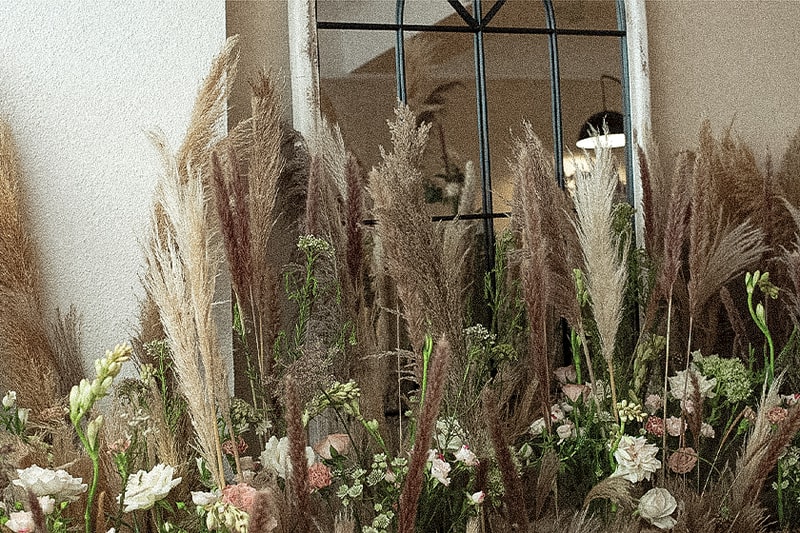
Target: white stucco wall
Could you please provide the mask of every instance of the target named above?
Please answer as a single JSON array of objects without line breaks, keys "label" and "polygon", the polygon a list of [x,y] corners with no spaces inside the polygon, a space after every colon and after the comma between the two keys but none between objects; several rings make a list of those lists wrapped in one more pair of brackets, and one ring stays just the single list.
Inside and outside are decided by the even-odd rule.
[{"label": "white stucco wall", "polygon": [[117,2],[101,0],[26,0],[24,2],[0,1],[0,117],[9,123],[18,145],[23,177],[23,194],[42,263],[47,310],[66,309],[73,303],[82,315],[85,364],[115,344],[129,338],[137,323],[138,300],[143,293],[139,278],[144,268],[139,242],[145,234],[159,161],[143,132],[154,127],[162,128],[173,147],[178,146],[185,132],[196,93],[214,56],[220,51],[225,39],[225,0],[128,0]]}]

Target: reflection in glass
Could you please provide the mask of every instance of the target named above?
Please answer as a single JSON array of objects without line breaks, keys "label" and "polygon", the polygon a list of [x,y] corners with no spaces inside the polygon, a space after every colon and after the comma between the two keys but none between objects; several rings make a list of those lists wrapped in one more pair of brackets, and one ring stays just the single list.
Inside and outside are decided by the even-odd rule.
[{"label": "reflection in glass", "polygon": [[473,35],[462,33],[432,33],[419,33],[409,37],[405,41],[408,104],[421,120],[431,125],[430,138],[423,161],[426,201],[432,215],[448,215],[472,213],[480,209],[480,177],[477,170],[478,158],[477,119],[475,93]]},{"label": "reflection in glass", "polygon": [[486,59],[488,116],[491,127],[489,138],[490,142],[493,207],[496,212],[506,212],[511,210],[512,183],[508,162],[511,157],[511,135],[522,135],[522,121],[529,122],[549,153],[553,151],[553,134],[551,104],[551,89],[547,35],[487,34],[484,39]]},{"label": "reflection in glass", "polygon": [[385,121],[392,117],[396,99],[396,89],[394,55],[395,33],[389,31],[336,30],[318,30],[319,48],[320,86],[322,112],[331,123],[338,123],[348,149],[361,161],[367,170],[379,162],[378,145],[389,146],[390,137]]},{"label": "reflection in glass", "polygon": [[[541,0],[525,0],[521,1],[507,0],[495,13],[489,22],[490,27],[536,28],[541,28],[545,27],[545,17],[543,3]],[[484,17],[489,16],[495,5],[500,2],[483,0],[482,5],[482,12]]]},{"label": "reflection in glass", "polygon": [[318,22],[348,22],[371,23],[393,23],[395,20],[396,0],[316,0],[316,14]]},{"label": "reflection in glass", "polygon": [[[570,169],[581,165],[584,157],[583,151],[576,146],[581,130],[588,119],[595,114],[606,111],[623,112],[623,101],[621,80],[620,37],[575,36],[559,36],[559,54],[561,70],[561,85],[562,111],[565,151],[565,174],[568,187],[574,174]],[[615,148],[613,152],[620,177],[620,201],[624,201],[625,197],[624,187],[626,174],[624,148]]]},{"label": "reflection in glass", "polygon": [[[617,30],[616,0],[553,0],[553,5],[557,28],[574,29]],[[525,0],[525,4],[530,3]]]}]

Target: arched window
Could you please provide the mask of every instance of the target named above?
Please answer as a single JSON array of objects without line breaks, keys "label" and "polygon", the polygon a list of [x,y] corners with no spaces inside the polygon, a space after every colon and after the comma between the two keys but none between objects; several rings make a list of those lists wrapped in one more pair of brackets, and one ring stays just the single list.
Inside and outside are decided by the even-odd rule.
[{"label": "arched window", "polygon": [[[485,248],[492,249],[497,221],[507,216],[511,191],[508,166],[510,131],[520,131],[522,120],[530,121],[545,145],[552,147],[555,179],[566,186],[583,153],[575,144],[589,116],[605,116],[610,128],[615,126],[612,112],[619,112],[626,145],[616,151],[624,193],[631,205],[639,206],[640,190],[635,145],[644,146],[649,122],[649,86],[647,82],[647,49],[643,0],[314,0],[290,2],[290,34],[311,36],[307,42],[297,38],[291,46],[295,123],[301,131],[314,121],[312,98],[341,127],[346,142],[368,167],[376,163],[376,144],[389,145],[389,136],[385,126],[397,99],[408,103],[418,115],[433,125],[427,156],[427,194],[432,216],[482,219]],[[472,163],[481,185],[481,204],[459,212],[457,198],[468,161]]]}]

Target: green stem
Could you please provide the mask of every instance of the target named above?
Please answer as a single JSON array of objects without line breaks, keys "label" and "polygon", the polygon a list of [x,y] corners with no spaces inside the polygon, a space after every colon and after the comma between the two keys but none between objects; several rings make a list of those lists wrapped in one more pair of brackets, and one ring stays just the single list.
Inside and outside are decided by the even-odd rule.
[{"label": "green stem", "polygon": [[780,461],[778,461],[777,468],[777,507],[778,521],[781,528],[783,528],[784,524],[784,517],[783,494],[783,489],[782,485],[783,477],[783,469]]},{"label": "green stem", "polygon": [[85,527],[85,533],[93,533],[92,522],[92,510],[99,477],[99,469],[100,465],[99,458],[99,454],[89,442],[85,434],[80,426],[80,418],[72,421],[79,439],[86,450],[92,463],[92,480],[87,493],[87,500],[84,513]]}]

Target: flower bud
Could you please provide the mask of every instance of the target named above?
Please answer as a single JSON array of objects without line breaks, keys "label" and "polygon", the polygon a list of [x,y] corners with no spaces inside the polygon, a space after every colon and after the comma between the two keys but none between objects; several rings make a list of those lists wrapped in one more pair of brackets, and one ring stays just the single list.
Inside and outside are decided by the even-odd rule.
[{"label": "flower bud", "polygon": [[88,423],[86,433],[89,444],[92,449],[95,450],[97,449],[97,439],[99,431],[102,426],[103,422],[103,415],[99,415],[99,416]]}]

